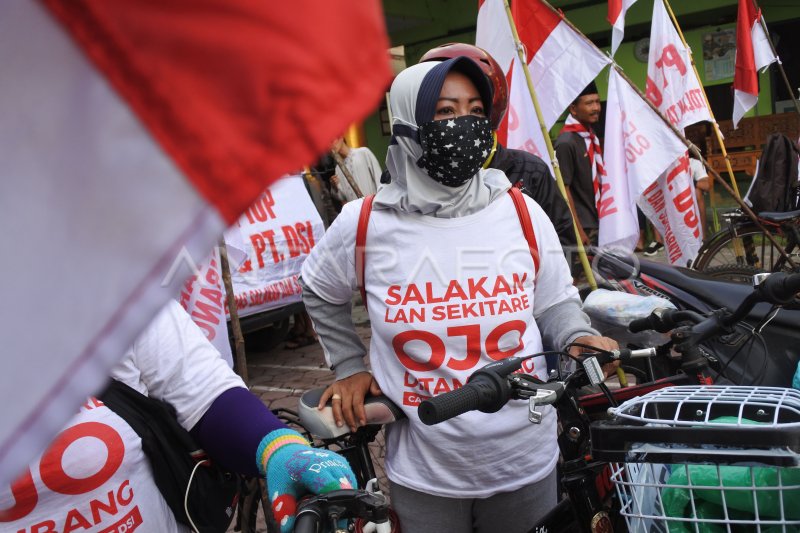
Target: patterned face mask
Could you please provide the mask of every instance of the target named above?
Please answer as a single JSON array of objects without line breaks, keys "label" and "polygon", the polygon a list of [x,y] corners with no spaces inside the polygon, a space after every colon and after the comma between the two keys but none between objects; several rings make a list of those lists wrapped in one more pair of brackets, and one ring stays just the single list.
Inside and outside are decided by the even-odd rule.
[{"label": "patterned face mask", "polygon": [[466,115],[453,119],[435,120],[421,125],[419,129],[420,141],[423,153],[422,157],[417,161],[418,166],[425,169],[430,177],[445,186],[456,187],[463,185],[475,175],[489,156],[493,142],[492,132],[488,118]]}]

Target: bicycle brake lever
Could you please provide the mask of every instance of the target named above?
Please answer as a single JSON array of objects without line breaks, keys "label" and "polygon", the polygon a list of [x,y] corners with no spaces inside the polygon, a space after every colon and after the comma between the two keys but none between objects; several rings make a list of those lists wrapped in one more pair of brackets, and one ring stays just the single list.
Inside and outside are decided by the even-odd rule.
[{"label": "bicycle brake lever", "polygon": [[523,374],[514,374],[509,379],[515,399],[528,399],[529,407],[529,421],[534,424],[540,424],[544,416],[541,411],[537,410],[537,406],[550,405],[558,401],[564,389],[563,384],[559,382],[549,383],[545,383],[534,376]]}]

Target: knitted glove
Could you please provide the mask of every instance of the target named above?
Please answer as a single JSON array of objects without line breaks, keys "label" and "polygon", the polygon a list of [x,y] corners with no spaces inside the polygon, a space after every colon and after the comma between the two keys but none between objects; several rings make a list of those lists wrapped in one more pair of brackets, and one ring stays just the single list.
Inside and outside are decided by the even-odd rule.
[{"label": "knitted glove", "polygon": [[262,439],[257,452],[257,465],[260,471],[266,478],[273,515],[280,526],[282,533],[290,533],[293,528],[299,498],[307,493],[320,494],[334,490],[354,488],[357,484],[355,476],[346,459],[332,451],[314,448],[297,432],[289,429],[280,429],[271,432]]}]

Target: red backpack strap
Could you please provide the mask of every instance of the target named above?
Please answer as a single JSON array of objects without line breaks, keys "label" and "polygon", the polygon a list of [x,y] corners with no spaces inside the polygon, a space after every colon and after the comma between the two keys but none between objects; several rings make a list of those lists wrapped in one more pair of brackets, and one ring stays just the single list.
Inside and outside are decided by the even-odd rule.
[{"label": "red backpack strap", "polygon": [[535,270],[535,276],[538,276],[540,263],[538,246],[529,212],[522,192],[517,188],[511,187],[508,191],[514,203],[523,232],[529,246],[533,261]]},{"label": "red backpack strap", "polygon": [[371,213],[374,194],[364,197],[358,220],[355,247],[355,265],[357,285],[362,297],[363,306],[367,307],[366,293],[364,280],[365,266],[365,251],[367,232],[369,220]]}]

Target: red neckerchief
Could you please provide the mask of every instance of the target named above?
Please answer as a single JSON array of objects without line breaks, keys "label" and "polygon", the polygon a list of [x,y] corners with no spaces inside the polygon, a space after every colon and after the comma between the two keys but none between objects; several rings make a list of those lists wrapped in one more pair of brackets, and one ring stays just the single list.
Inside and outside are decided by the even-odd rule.
[{"label": "red neckerchief", "polygon": [[585,141],[589,158],[592,163],[592,178],[595,201],[598,205],[600,198],[600,190],[602,181],[606,175],[602,155],[602,150],[598,138],[592,129],[586,127],[575,119],[572,115],[568,115],[564,126],[561,131],[578,133]]}]

